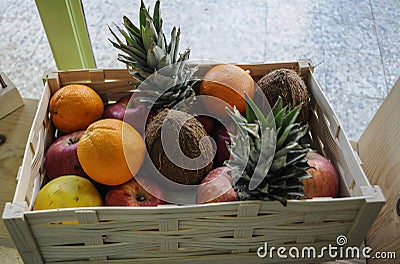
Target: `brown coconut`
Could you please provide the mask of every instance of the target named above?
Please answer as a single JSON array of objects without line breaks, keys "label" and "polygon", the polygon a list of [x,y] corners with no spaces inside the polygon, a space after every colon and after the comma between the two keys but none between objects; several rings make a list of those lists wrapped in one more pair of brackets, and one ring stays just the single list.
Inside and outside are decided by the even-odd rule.
[{"label": "brown coconut", "polygon": [[[203,126],[195,117],[182,111],[166,109],[161,111],[155,116],[147,126],[145,133],[145,140],[149,155],[154,165],[163,176],[175,182],[187,185],[194,185],[199,184],[212,169],[213,151],[213,146],[210,138],[205,138],[200,145],[200,140],[208,135]],[[192,170],[182,168],[169,160],[163,149],[161,139],[161,129],[165,120],[166,122],[163,129],[167,129],[167,131],[178,131],[180,127],[179,138],[180,149],[187,158],[198,158],[203,151],[205,158],[211,162],[204,167]],[[179,151],[177,145],[172,151]],[[182,126],[180,125],[184,120],[188,120]],[[168,113],[171,118],[167,118]]]},{"label": "brown coconut", "polygon": [[284,105],[289,105],[291,109],[302,103],[302,109],[297,120],[302,123],[307,122],[309,118],[310,108],[311,95],[306,85],[303,80],[295,71],[287,69],[280,69],[273,71],[266,75],[257,82],[262,91],[267,98],[269,103],[272,107],[276,102],[280,96],[282,99]]}]

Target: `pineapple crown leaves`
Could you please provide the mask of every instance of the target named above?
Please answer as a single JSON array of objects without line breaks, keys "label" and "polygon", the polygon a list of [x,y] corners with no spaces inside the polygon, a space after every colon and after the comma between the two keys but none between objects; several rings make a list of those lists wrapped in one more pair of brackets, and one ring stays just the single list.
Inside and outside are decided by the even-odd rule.
[{"label": "pineapple crown leaves", "polygon": [[[197,67],[185,67],[181,70],[178,70],[178,74],[172,77],[168,77],[170,71],[176,71],[175,65],[164,68],[156,72],[144,80],[137,88],[134,92],[139,93],[138,101],[139,100],[144,103],[148,103],[153,107],[157,109],[164,108],[171,108],[175,106],[178,106],[179,102],[183,102],[185,99],[194,98],[195,92],[192,87],[197,80],[197,79],[192,78],[193,74],[197,71]],[[181,105],[185,106],[185,103]]]},{"label": "pineapple crown leaves", "polygon": [[247,172],[252,168],[251,172],[252,174],[251,179],[248,186],[249,190],[255,189],[263,180],[265,176],[265,172],[271,165],[275,150],[275,127],[271,119],[269,120],[265,117],[261,111],[246,93],[245,95],[246,105],[246,117],[243,117],[235,107],[232,112],[228,109],[229,116],[233,119],[237,126],[238,130],[238,135],[234,135],[230,134],[231,138],[233,137],[237,140],[232,140],[232,144],[230,147],[230,152],[233,157],[232,162],[235,167]]},{"label": "pineapple crown leaves", "polygon": [[[139,27],[135,26],[129,18],[125,16],[123,18],[123,25],[125,30],[115,25],[115,26],[124,38],[126,43],[125,44],[109,26],[109,29],[116,41],[109,39],[113,46],[125,54],[119,54],[118,59],[132,69],[137,70],[143,78],[166,66],[173,64],[189,56],[179,56],[180,28],[173,27],[171,33],[171,39],[168,44],[162,28],[163,22],[160,13],[160,1],[157,0],[154,7],[152,16],[142,0],[139,12]],[[191,50],[187,49],[183,54],[189,54]]]},{"label": "pineapple crown leaves", "polygon": [[233,186],[238,195],[241,200],[277,200],[286,206],[288,199],[297,199],[305,196],[303,189],[302,179],[312,177],[307,171],[310,167],[307,161],[306,156],[310,149],[307,144],[301,144],[300,139],[308,132],[308,125],[301,126],[295,121],[301,110],[301,104],[291,110],[284,106],[280,97],[266,117],[251,98],[245,95],[246,105],[246,117],[242,116],[235,108],[233,111],[227,110],[229,115],[237,125],[238,129],[237,135],[231,135],[231,143],[229,150],[231,154],[231,158],[227,163],[233,178]]},{"label": "pineapple crown leaves", "polygon": [[160,0],[156,1],[153,12],[153,16],[150,15],[150,10],[146,8],[142,0],[139,12],[139,26],[135,26],[130,19],[124,16],[123,21],[124,30],[116,25],[115,26],[123,37],[125,41],[121,40],[113,30],[109,27],[115,41],[109,39],[115,48],[119,49],[123,53],[118,55],[118,60],[126,64],[132,75],[142,84],[135,89],[135,93],[139,93],[138,100],[148,104],[155,108],[170,108],[187,99],[193,97],[195,93],[192,87],[198,80],[192,77],[197,70],[197,66],[193,65],[189,66],[187,63],[190,53],[190,49],[186,49],[183,53],[179,53],[180,33],[180,28],[173,27],[169,44],[163,32],[163,21],[160,14]]}]

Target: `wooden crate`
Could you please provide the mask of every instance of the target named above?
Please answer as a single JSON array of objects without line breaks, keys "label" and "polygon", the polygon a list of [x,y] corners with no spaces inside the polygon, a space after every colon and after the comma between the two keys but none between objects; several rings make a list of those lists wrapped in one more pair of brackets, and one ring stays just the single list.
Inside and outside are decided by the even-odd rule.
[{"label": "wooden crate", "polygon": [[[93,261],[97,263],[185,263],[203,263],[210,261],[217,263],[258,263],[287,262],[287,259],[272,258],[260,259],[255,251],[266,242],[273,247],[314,247],[318,249],[329,244],[335,245],[337,236],[346,235],[348,246],[360,246],[385,201],[380,188],[369,183],[361,167],[360,162],[313,74],[313,66],[309,60],[295,62],[248,65],[238,65],[249,71],[256,80],[273,69],[284,68],[294,69],[301,74],[313,95],[313,111],[310,122],[313,147],[322,152],[331,159],[341,175],[341,197],[289,201],[287,208],[275,201],[250,201],[195,205],[169,205],[150,208],[120,207],[72,208],[54,210],[32,211],[33,202],[45,174],[44,153],[53,139],[54,129],[49,119],[48,104],[51,94],[66,84],[83,83],[90,85],[101,95],[105,103],[118,99],[133,88],[127,81],[135,81],[126,70],[84,70],[52,73],[48,74],[46,84],[30,134],[18,183],[13,202],[6,204],[3,219],[23,259],[30,263],[69,263],[75,261]],[[200,71],[205,71],[210,65],[200,65]],[[327,254],[319,261],[330,259]],[[308,259],[293,259],[292,263]]]}]

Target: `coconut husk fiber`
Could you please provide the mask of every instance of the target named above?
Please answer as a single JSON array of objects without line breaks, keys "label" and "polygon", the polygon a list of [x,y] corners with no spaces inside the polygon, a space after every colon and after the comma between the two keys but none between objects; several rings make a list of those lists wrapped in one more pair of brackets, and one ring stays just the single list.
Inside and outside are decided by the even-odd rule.
[{"label": "coconut husk fiber", "polygon": [[[148,125],[145,132],[145,141],[149,155],[154,165],[163,176],[177,183],[188,185],[194,185],[199,184],[203,179],[211,170],[213,166],[212,162],[213,158],[213,146],[210,138],[206,138],[208,135],[201,123],[193,116],[182,111],[165,109],[159,112],[151,121]],[[191,170],[183,168],[173,163],[167,156],[164,151],[161,140],[161,128],[166,129],[165,133],[172,134],[172,131],[179,131],[179,141],[180,149],[186,157],[193,159],[199,157],[202,152],[205,158],[211,162],[204,167]],[[178,155],[179,149],[179,145],[171,150],[173,155]],[[185,119],[187,121],[181,126]],[[166,122],[163,127],[164,120]],[[204,138],[201,143],[199,141]]]},{"label": "coconut husk fiber", "polygon": [[271,72],[266,75],[257,82],[257,83],[267,98],[269,103],[271,107],[275,104],[279,97],[282,97],[282,101],[285,105],[289,105],[291,109],[302,103],[302,109],[298,117],[297,121],[303,123],[307,122],[309,118],[310,111],[310,107],[311,95],[306,85],[303,80],[295,71],[288,69],[279,69]]}]

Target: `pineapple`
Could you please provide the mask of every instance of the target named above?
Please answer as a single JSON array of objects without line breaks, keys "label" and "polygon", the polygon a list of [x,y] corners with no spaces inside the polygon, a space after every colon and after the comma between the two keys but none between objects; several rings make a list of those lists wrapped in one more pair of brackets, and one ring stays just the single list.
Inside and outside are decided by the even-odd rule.
[{"label": "pineapple", "polygon": [[236,108],[232,110],[227,109],[228,113],[236,124],[239,132],[235,135],[231,135],[231,145],[228,147],[231,154],[231,159],[225,163],[230,168],[232,177],[234,182],[233,186],[238,195],[241,200],[277,200],[286,206],[288,199],[298,199],[305,196],[301,180],[312,177],[307,171],[310,167],[307,161],[306,156],[310,150],[309,145],[300,143],[300,139],[308,132],[308,124],[301,126],[296,120],[301,110],[301,104],[289,111],[288,106],[283,107],[282,100],[280,97],[275,105],[267,116],[264,115],[251,98],[245,95],[246,103],[246,117],[242,116]]},{"label": "pineapple", "polygon": [[170,108],[182,101],[195,95],[195,93],[192,87],[196,81],[192,76],[197,70],[197,66],[188,66],[187,61],[191,51],[188,49],[183,53],[179,55],[180,29],[175,27],[172,29],[170,42],[168,43],[162,29],[163,21],[160,15],[160,0],[156,1],[152,17],[146,8],[142,0],[139,15],[140,25],[138,27],[133,24],[130,19],[125,16],[123,18],[123,25],[125,29],[115,26],[122,35],[125,40],[125,44],[110,27],[109,28],[116,41],[109,40],[113,46],[124,53],[118,55],[118,60],[126,64],[132,75],[143,84],[134,91],[139,93],[138,101],[150,103],[155,109]]}]

